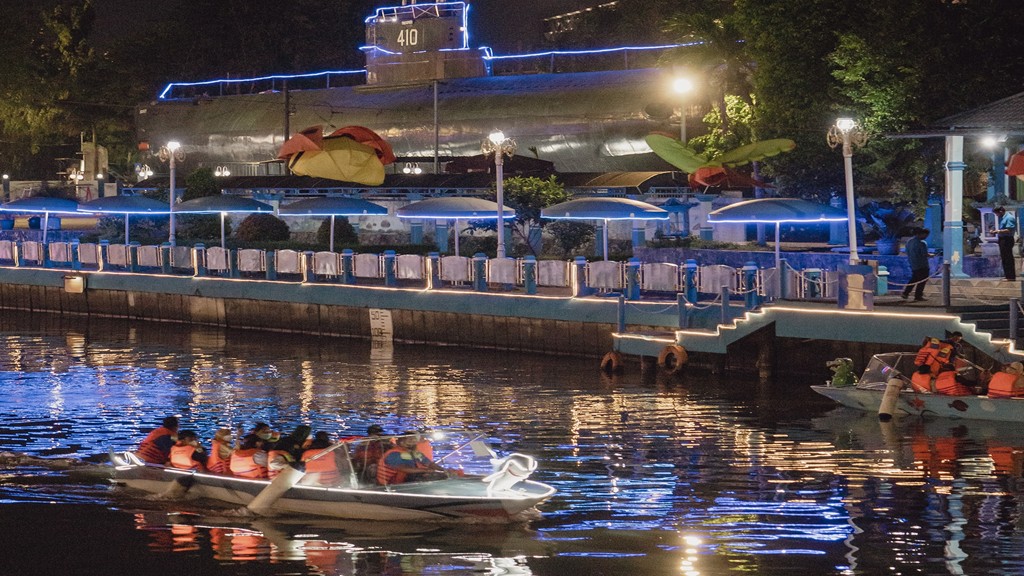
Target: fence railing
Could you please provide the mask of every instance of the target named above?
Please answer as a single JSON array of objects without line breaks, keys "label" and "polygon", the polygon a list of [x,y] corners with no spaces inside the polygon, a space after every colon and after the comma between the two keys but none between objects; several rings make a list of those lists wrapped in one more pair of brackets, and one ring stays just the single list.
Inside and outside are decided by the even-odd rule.
[{"label": "fence railing", "polygon": [[741,268],[715,264],[701,266],[691,259],[684,264],[604,261],[587,262],[583,257],[570,261],[503,258],[467,257],[432,253],[425,256],[411,254],[335,252],[300,252],[293,250],[224,249],[219,247],[150,246],[101,243],[16,241],[0,240],[0,267],[28,267],[241,278],[307,282],[439,288],[469,288],[477,291],[521,289],[528,294],[565,292],[578,296],[596,294],[623,294],[626,299],[681,297],[692,303],[720,298],[722,294],[742,298],[754,306],[766,299],[837,299],[837,272],[818,269],[795,270],[790,267],[760,269],[750,263]]}]

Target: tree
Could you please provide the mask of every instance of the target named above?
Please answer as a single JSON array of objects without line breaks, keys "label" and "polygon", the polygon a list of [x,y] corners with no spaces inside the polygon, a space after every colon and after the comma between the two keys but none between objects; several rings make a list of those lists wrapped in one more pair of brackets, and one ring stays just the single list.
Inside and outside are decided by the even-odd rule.
[{"label": "tree", "polygon": [[514,177],[504,180],[504,198],[507,205],[516,211],[515,225],[512,227],[513,233],[519,236],[529,248],[530,252],[537,255],[528,237],[530,226],[541,228],[548,222],[541,219],[541,209],[568,200],[569,196],[562,185],[557,182],[556,177],[552,175],[547,179],[535,177]]}]

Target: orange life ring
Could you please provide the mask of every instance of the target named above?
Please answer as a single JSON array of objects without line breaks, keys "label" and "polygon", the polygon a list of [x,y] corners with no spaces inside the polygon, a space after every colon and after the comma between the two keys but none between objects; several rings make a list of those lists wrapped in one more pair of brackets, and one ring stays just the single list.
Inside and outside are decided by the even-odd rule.
[{"label": "orange life ring", "polygon": [[681,346],[675,345],[671,345],[663,348],[660,353],[658,359],[658,366],[664,371],[670,374],[674,374],[680,371],[684,365],[688,362],[688,356],[686,350]]},{"label": "orange life ring", "polygon": [[602,371],[609,374],[614,373],[619,373],[623,371],[623,359],[621,354],[612,350],[606,354],[603,358],[600,365]]}]

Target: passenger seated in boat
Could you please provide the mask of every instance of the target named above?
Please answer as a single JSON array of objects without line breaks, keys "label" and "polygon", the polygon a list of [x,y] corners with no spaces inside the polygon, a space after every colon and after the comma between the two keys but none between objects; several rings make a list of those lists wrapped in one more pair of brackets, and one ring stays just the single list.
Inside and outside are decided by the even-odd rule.
[{"label": "passenger seated in boat", "polygon": [[310,445],[301,455],[301,459],[305,464],[305,476],[298,482],[303,485],[334,487],[341,486],[346,478],[350,477],[351,467],[340,448],[318,457],[317,456],[331,448],[333,444],[327,432],[318,431]]},{"label": "passenger seated in boat", "polygon": [[385,431],[381,426],[375,424],[368,427],[366,439],[361,439],[354,444],[354,448],[351,453],[352,465],[361,480],[371,484],[376,482],[377,468],[377,463],[387,449],[391,447],[390,442],[383,438]]},{"label": "passenger seated in boat", "polygon": [[268,478],[275,478],[284,468],[300,459],[302,455],[304,445],[311,431],[310,426],[300,425],[290,434],[282,437],[268,449]]},{"label": "passenger seated in boat", "polygon": [[178,441],[170,450],[170,465],[175,468],[202,471],[206,471],[207,455],[203,449],[195,432],[189,430],[185,430],[178,433]]},{"label": "passenger seated in boat", "polygon": [[1002,370],[995,373],[989,382],[987,395],[991,398],[1017,397],[1024,396],[1024,365],[1020,362],[1013,362]]},{"label": "passenger seated in boat", "polygon": [[225,428],[217,430],[213,438],[208,456],[206,464],[209,472],[220,474],[225,474],[229,472],[229,466],[232,450],[232,435],[230,429]]},{"label": "passenger seated in boat", "polygon": [[447,473],[444,468],[424,456],[416,447],[420,440],[419,434],[414,432],[407,432],[397,438],[396,445],[387,451],[378,462],[377,479],[378,484],[385,485],[399,484],[414,481],[442,479],[448,477]]},{"label": "passenger seated in boat", "polygon": [[932,375],[936,377],[946,364],[954,362],[955,347],[952,343],[929,337],[924,340],[922,346],[916,354],[914,362],[915,366],[928,366]]},{"label": "passenger seated in boat", "polygon": [[250,434],[254,434],[266,443],[272,443],[277,442],[280,438],[280,433],[272,429],[269,424],[262,422],[257,422]]},{"label": "passenger seated in boat", "polygon": [[263,449],[263,439],[251,433],[243,439],[241,445],[231,454],[229,469],[234,476],[245,478],[268,478],[267,459],[267,454]]},{"label": "passenger seated in boat", "polygon": [[138,457],[148,463],[164,465],[169,460],[171,447],[176,443],[179,423],[178,418],[171,415],[163,419],[161,426],[151,431],[141,443],[136,453]]},{"label": "passenger seated in boat", "polygon": [[926,365],[920,365],[911,378],[911,388],[915,391],[921,393],[931,393],[935,391],[933,387],[933,380],[930,366]]},{"label": "passenger seated in boat", "polygon": [[952,364],[946,364],[934,380],[935,393],[953,396],[965,396],[974,395],[976,392],[969,387],[971,383],[964,380],[953,367]]}]

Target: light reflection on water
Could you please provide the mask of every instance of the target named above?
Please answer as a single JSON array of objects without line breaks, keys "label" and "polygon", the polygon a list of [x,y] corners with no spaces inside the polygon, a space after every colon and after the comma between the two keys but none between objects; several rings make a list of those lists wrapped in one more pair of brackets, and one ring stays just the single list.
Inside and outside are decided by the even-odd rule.
[{"label": "light reflection on water", "polygon": [[[167,573],[150,567],[181,556],[225,574],[284,574],[302,570],[324,574],[551,574],[559,572],[621,574],[716,574],[739,571],[767,574],[876,574],[1018,573],[1024,569],[1020,487],[1024,434],[1013,426],[950,421],[878,423],[874,416],[832,409],[799,382],[768,384],[694,376],[682,383],[631,375],[610,379],[597,373],[595,361],[431,347],[372,348],[364,342],[271,334],[235,333],[116,322],[62,323],[51,317],[29,319],[6,316],[0,326],[0,453],[0,478],[0,521],[27,526],[14,536],[38,573],[56,573],[41,545],[54,533],[106,547],[112,533],[142,565],[136,574]],[[183,425],[208,438],[216,428],[267,421],[287,430],[299,423],[355,434],[376,421],[393,431],[430,426],[462,434],[484,433],[499,451],[521,451],[541,457],[537,478],[560,490],[529,528],[427,526],[401,533],[392,525],[337,523],[312,519],[248,520],[223,516],[224,508],[201,502],[155,502],[107,488],[102,464],[107,449],[130,449],[169,412],[182,415]],[[101,536],[80,528],[99,514],[111,528]]]}]

